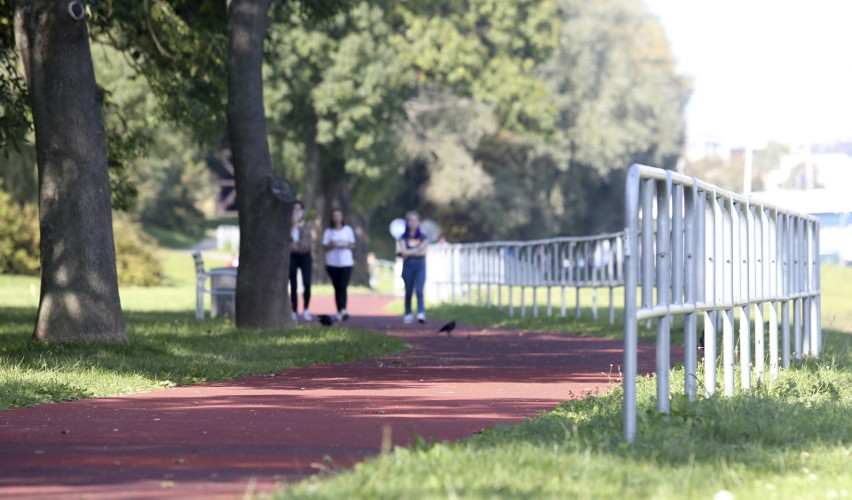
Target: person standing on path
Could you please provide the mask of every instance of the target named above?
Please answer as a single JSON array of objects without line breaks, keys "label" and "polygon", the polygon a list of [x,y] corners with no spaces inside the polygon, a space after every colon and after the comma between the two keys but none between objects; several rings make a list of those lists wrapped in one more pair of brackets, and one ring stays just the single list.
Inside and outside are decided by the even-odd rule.
[{"label": "person standing on path", "polygon": [[426,318],[425,314],[424,289],[426,274],[426,265],[425,260],[428,247],[428,239],[421,229],[419,212],[409,210],[406,214],[406,230],[397,242],[397,256],[403,258],[402,278],[405,286],[405,305],[404,324],[413,324],[412,307],[412,295],[416,294],[418,308],[417,317],[418,323],[425,323]]},{"label": "person standing on path", "polygon": [[352,251],[355,247],[355,236],[352,227],[345,224],[343,212],[338,208],[334,208],[331,213],[329,227],[324,230],[322,242],[325,253],[326,269],[335,290],[335,298],[339,321],[346,321],[349,317],[347,306],[347,288],[351,277],[354,260]]},{"label": "person standing on path", "polygon": [[302,201],[298,200],[294,203],[292,224],[290,261],[289,270],[290,292],[293,320],[298,321],[298,285],[297,281],[298,271],[301,270],[303,289],[303,311],[302,318],[306,321],[312,321],[312,317],[309,311],[309,307],[311,296],[312,260],[313,237],[309,226],[303,218],[304,212],[304,205]]}]

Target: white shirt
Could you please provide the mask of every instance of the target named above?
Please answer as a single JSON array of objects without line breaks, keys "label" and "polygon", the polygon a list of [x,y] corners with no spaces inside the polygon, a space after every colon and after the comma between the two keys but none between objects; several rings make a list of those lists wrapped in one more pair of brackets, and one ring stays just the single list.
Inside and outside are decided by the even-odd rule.
[{"label": "white shirt", "polygon": [[[326,228],[323,234],[322,245],[324,246],[334,242],[346,244],[355,244],[355,237],[353,229],[348,225],[344,225],[341,229]],[[326,265],[333,267],[353,267],[354,261],[352,250],[348,248],[335,248],[326,251],[325,256]]]}]

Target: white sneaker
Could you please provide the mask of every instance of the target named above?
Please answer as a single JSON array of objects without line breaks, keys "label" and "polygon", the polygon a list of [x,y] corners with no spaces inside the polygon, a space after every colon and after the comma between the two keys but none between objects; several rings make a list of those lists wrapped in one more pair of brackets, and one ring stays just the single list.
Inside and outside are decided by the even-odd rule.
[{"label": "white sneaker", "polygon": [[425,323],[426,320],[425,313],[421,313],[423,312],[417,314],[417,321],[422,324]]},{"label": "white sneaker", "polygon": [[406,314],[403,319],[404,324],[409,324],[413,323],[414,318],[413,317],[411,314]]},{"label": "white sneaker", "polygon": [[294,322],[298,321],[298,316],[296,312],[292,312],[292,319]]},{"label": "white sneaker", "polygon": [[339,321],[345,321],[349,319],[349,315],[347,310],[346,309],[342,309],[344,310],[341,310],[338,316]]},{"label": "white sneaker", "polygon": [[306,310],[303,313],[302,318],[306,321],[312,321],[313,319],[312,315]]}]

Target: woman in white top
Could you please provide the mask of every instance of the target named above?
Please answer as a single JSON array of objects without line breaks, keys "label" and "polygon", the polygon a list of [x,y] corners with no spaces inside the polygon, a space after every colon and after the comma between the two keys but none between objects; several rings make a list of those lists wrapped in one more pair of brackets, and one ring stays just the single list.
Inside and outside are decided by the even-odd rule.
[{"label": "woman in white top", "polygon": [[354,260],[352,251],[355,247],[355,237],[353,229],[344,223],[344,217],[341,209],[336,208],[331,211],[330,227],[326,228],[323,234],[322,244],[325,251],[326,269],[331,280],[335,291],[335,299],[338,312],[338,320],[347,320],[349,315],[346,309],[347,303],[347,288],[351,277]]}]

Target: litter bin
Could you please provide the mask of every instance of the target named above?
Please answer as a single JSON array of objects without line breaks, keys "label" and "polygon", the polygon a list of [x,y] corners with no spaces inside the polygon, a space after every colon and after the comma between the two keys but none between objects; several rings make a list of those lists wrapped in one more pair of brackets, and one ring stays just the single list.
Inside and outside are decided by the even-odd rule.
[{"label": "litter bin", "polygon": [[217,268],[211,270],[211,317],[215,318],[224,316],[235,317],[235,304],[236,272],[236,268]]}]

